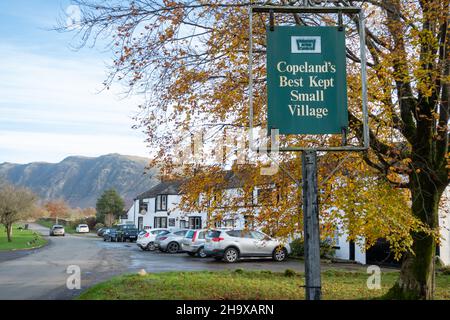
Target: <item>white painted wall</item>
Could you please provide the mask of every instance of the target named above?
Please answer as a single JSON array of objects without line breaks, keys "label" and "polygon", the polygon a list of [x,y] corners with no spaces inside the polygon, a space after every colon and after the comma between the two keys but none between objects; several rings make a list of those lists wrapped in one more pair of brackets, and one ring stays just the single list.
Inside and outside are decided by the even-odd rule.
[{"label": "white painted wall", "polygon": [[440,253],[440,258],[446,265],[450,265],[450,206],[450,187],[448,187],[443,195],[444,200],[443,204],[444,204],[439,213],[439,223],[441,236]]},{"label": "white painted wall", "polygon": [[[335,240],[334,246],[338,248],[335,251],[335,257],[339,259],[348,260],[350,259],[350,243],[347,238],[347,234],[343,233],[336,237]],[[366,255],[362,245],[358,244],[360,243],[355,243],[355,261],[362,264],[366,264]],[[361,243],[365,243],[362,240]]]}]

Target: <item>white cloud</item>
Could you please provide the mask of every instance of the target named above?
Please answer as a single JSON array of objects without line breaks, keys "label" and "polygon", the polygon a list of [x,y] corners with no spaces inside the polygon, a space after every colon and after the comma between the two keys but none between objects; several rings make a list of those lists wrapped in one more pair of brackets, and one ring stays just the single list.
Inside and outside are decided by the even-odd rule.
[{"label": "white cloud", "polygon": [[[137,135],[133,137],[117,135],[111,135],[97,134],[93,135],[77,134],[58,134],[34,132],[8,132],[0,131],[0,162],[28,163],[34,161],[57,162],[71,155],[97,156],[110,153],[118,153],[128,155],[136,155],[146,157],[150,156],[143,147],[142,138]],[[32,154],[36,157],[30,160],[28,154]]]},{"label": "white cloud", "polygon": [[82,55],[78,58],[77,53],[73,53],[70,58],[57,58],[50,55],[36,53],[31,50],[14,46],[0,45],[0,52],[0,130],[0,162],[5,161],[29,162],[38,160],[59,161],[67,155],[97,155],[114,152],[138,155],[146,155],[144,136],[130,129],[134,123],[131,118],[136,111],[141,98],[135,97],[119,99],[119,89],[98,93],[105,76],[105,66],[100,58],[89,59]]}]

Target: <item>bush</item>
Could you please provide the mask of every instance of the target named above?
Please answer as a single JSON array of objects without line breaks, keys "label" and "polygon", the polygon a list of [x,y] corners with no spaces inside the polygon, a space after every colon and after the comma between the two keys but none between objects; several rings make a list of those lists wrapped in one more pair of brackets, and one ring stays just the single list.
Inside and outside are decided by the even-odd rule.
[{"label": "bush", "polygon": [[[325,240],[320,242],[320,257],[323,258],[330,258],[334,256],[335,252],[331,243],[329,240]],[[303,239],[299,238],[293,240],[290,244],[292,252],[292,256],[301,257],[305,256],[304,255],[304,244]]]},{"label": "bush", "polygon": [[284,273],[284,276],[287,277],[292,277],[296,276],[296,272],[294,270],[290,269],[286,269]]},{"label": "bush", "polygon": [[446,267],[441,267],[440,270],[442,273],[442,274],[446,275],[450,275],[450,266],[444,266]]},{"label": "bush", "polygon": [[292,252],[292,256],[300,257],[304,256],[304,247],[303,240],[300,238],[296,238],[298,239],[293,240],[290,244]]},{"label": "bush", "polygon": [[105,225],[101,223],[96,223],[94,228],[96,229],[94,230],[99,230],[101,228],[105,227]]}]

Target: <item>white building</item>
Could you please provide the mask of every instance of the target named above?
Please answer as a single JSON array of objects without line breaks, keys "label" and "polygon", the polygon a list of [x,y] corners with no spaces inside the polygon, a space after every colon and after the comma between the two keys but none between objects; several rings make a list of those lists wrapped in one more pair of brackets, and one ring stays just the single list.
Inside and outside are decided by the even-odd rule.
[{"label": "white building", "polygon": [[175,229],[182,228],[198,229],[206,227],[206,214],[201,212],[191,213],[193,212],[181,212],[178,207],[181,199],[180,190],[181,181],[164,181],[149,190],[139,195],[134,199],[133,204],[128,211],[127,216],[127,220],[122,222],[134,223],[139,230],[157,228],[171,228]]},{"label": "white building", "polygon": [[[134,199],[134,203],[128,211],[126,219],[122,219],[122,224],[126,222],[135,224],[140,229],[163,228],[176,229],[183,228],[196,229],[205,228],[207,225],[207,214],[204,212],[182,212],[178,207],[181,200],[180,187],[183,181],[165,181],[160,183],[151,189],[141,194]],[[345,232],[342,233],[334,239],[335,258],[345,260],[349,260],[364,264],[369,261],[368,256],[363,247],[348,240]],[[438,250],[440,257],[445,264],[450,265],[450,215],[441,213],[440,218],[442,241]],[[244,228],[248,222],[247,217],[237,212],[223,217],[223,221],[215,222],[215,227],[225,227]],[[230,183],[228,187],[224,187],[227,197],[231,197],[239,192],[239,187],[235,177],[230,177]],[[259,192],[257,188],[254,189],[251,205],[257,205]],[[448,188],[445,197],[450,200],[450,193]]]}]

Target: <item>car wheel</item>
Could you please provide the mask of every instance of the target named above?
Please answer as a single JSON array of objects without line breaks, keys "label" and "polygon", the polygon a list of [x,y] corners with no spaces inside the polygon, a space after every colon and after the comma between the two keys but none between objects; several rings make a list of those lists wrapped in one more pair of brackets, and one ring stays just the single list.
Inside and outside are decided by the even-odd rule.
[{"label": "car wheel", "polygon": [[203,247],[199,249],[197,253],[200,258],[206,258],[207,256],[207,255]]},{"label": "car wheel", "polygon": [[177,253],[179,250],[179,244],[176,242],[172,242],[170,243],[169,243],[167,247],[167,251],[170,253]]},{"label": "car wheel", "polygon": [[152,242],[148,243],[147,247],[146,245],[147,250],[151,251],[155,251],[156,247],[154,243],[155,242]]},{"label": "car wheel", "polygon": [[273,253],[273,260],[280,262],[284,261],[287,257],[287,252],[285,248],[279,247],[275,249]]},{"label": "car wheel", "polygon": [[237,249],[233,248],[229,248],[225,251],[224,256],[224,260],[229,263],[233,263],[237,261],[239,257],[239,253]]},{"label": "car wheel", "polygon": [[106,242],[106,238],[102,238],[104,239],[102,240]]}]

